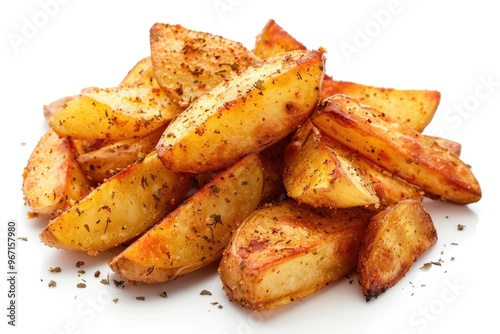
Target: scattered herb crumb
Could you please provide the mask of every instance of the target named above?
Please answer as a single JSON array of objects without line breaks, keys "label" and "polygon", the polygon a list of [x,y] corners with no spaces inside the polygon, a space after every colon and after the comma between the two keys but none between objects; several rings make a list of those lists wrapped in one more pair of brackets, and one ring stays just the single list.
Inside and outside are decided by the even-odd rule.
[{"label": "scattered herb crumb", "polygon": [[143,296],[138,296],[137,295],[136,300],[144,301],[145,299],[145,297]]},{"label": "scattered herb crumb", "polygon": [[84,274],[87,272],[84,270],[79,270],[78,273],[79,276]]},{"label": "scattered herb crumb", "polygon": [[60,273],[62,271],[60,267],[58,266],[56,267],[50,267],[49,270],[51,273]]},{"label": "scattered herb crumb", "polygon": [[107,279],[102,279],[101,278],[100,283],[105,285],[109,285],[109,280]]},{"label": "scattered herb crumb", "polygon": [[56,281],[52,280],[48,283],[48,287],[56,287],[57,284]]},{"label": "scattered herb crumb", "polygon": [[114,298],[113,301],[115,304],[117,303],[119,299],[118,298]]},{"label": "scattered herb crumb", "polygon": [[97,278],[100,276],[100,270],[98,270],[94,273],[94,277]]},{"label": "scattered herb crumb", "polygon": [[420,268],[421,269],[428,269],[432,267],[432,263],[430,262],[426,262],[428,263],[424,263]]},{"label": "scattered herb crumb", "polygon": [[452,242],[451,245],[458,245],[458,243],[454,242]]},{"label": "scattered herb crumb", "polygon": [[160,294],[160,297],[164,298],[168,298],[167,293],[168,292],[164,291]]},{"label": "scattered herb crumb", "polygon": [[465,226],[466,225],[458,224],[457,229],[460,231],[464,230]]},{"label": "scattered herb crumb", "polygon": [[77,286],[77,288],[86,288],[86,284],[84,283],[78,283]]},{"label": "scattered herb crumb", "polygon": [[207,295],[211,296],[212,294],[211,292],[205,289],[201,291],[200,294],[201,295]]},{"label": "scattered herb crumb", "polygon": [[77,261],[76,263],[76,267],[79,268],[83,266],[84,264],[85,266],[85,262],[83,261]]},{"label": "scattered herb crumb", "polygon": [[26,237],[18,237],[18,240],[24,241],[28,241],[28,238]]},{"label": "scattered herb crumb", "polygon": [[218,305],[218,309],[222,309],[224,307],[222,305]]},{"label": "scattered herb crumb", "polygon": [[113,279],[113,281],[116,287],[124,287],[124,282],[123,280],[119,281],[120,280]]}]

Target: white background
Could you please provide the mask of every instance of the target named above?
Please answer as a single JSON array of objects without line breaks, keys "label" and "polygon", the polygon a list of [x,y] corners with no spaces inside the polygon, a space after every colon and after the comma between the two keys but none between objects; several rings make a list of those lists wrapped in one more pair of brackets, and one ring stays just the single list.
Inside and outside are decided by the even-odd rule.
[{"label": "white background", "polygon": [[[2,127],[1,136],[2,175],[0,217],[0,331],[11,333],[98,333],[107,330],[124,333],[155,329],[175,333],[191,331],[202,333],[289,333],[318,332],[356,333],[430,333],[475,332],[479,327],[497,329],[499,290],[497,286],[497,273],[499,222],[494,210],[500,197],[493,192],[499,184],[493,161],[499,144],[500,73],[498,39],[500,21],[493,1],[480,0],[470,1],[383,0],[371,1],[277,1],[223,0],[189,1],[144,0],[138,1],[26,0],[22,1],[2,1],[0,5],[0,80]],[[179,23],[189,28],[211,32],[239,41],[252,49],[255,36],[271,18],[310,48],[324,47],[328,50],[327,73],[338,79],[395,88],[436,89],[443,94],[436,116],[426,132],[458,141],[463,145],[462,159],[471,165],[482,186],[484,196],[480,202],[466,207],[434,202],[425,202],[438,230],[439,239],[436,245],[422,256],[404,279],[380,297],[367,303],[362,296],[355,276],[341,280],[313,296],[269,312],[253,314],[228,301],[222,290],[215,265],[164,285],[117,288],[99,283],[101,278],[115,278],[105,263],[111,252],[95,258],[48,248],[39,242],[38,235],[45,221],[27,219],[21,191],[21,173],[36,143],[46,128],[42,106],[61,97],[75,94],[87,86],[111,87],[117,85],[136,61],[149,54],[149,29],[154,22]],[[17,241],[16,327],[7,326],[8,302],[6,232],[9,219],[16,222],[18,236],[29,239]],[[428,270],[418,269],[423,263],[442,259],[443,263]],[[79,276],[75,263],[84,260],[86,273]],[[64,272],[53,274],[48,269],[59,265]],[[88,283],[85,290],[76,287],[83,279]],[[202,289],[210,290],[213,296],[200,296]],[[52,278],[58,285],[54,289],[47,286]],[[101,277],[93,278],[96,270],[101,270]],[[146,296],[146,301],[136,300],[135,296]],[[465,225],[464,231],[458,231],[457,224]],[[165,290],[169,298],[158,297]]]}]

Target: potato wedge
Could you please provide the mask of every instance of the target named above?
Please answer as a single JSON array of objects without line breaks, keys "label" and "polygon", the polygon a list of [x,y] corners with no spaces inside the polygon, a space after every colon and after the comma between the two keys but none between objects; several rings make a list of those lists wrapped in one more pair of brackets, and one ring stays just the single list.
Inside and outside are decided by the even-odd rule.
[{"label": "potato wedge", "polygon": [[91,191],[91,185],[75,159],[75,155],[71,148],[71,144],[68,138],[61,138],[50,128],[40,139],[33,151],[23,172],[22,189],[25,201],[29,206],[31,211],[30,216],[40,215],[50,218],[57,216],[60,212],[71,206],[73,202],[79,200]]},{"label": "potato wedge", "polygon": [[378,206],[379,200],[372,184],[372,180],[365,170],[352,163],[351,152],[341,144],[335,145],[331,140],[330,145],[326,145],[322,135],[309,119],[297,131],[292,141],[285,151],[285,165],[283,173],[283,183],[289,196],[302,203],[306,203],[314,207],[346,208],[358,206],[367,206],[371,205]]},{"label": "potato wedge", "polygon": [[189,177],[168,170],[157,157],[156,153],[152,152],[143,161],[133,164],[126,169],[110,178],[66,211],[51,221],[40,234],[41,241],[49,246],[69,250],[86,252],[90,255],[96,255],[100,252],[124,243],[143,233],[164,217],[169,212],[176,208],[184,199],[187,192],[191,187],[193,183]]},{"label": "potato wedge", "polygon": [[354,270],[358,259],[359,249],[364,232],[372,213],[359,208],[346,210],[318,210],[306,205],[301,205],[293,200],[286,200],[277,204],[268,205],[257,210],[245,221],[235,231],[228,246],[224,252],[218,270],[225,291],[229,299],[252,311],[262,311],[272,309],[315,293]]},{"label": "potato wedge", "polygon": [[80,154],[76,159],[81,168],[87,176],[93,181],[97,183],[101,183],[115,174],[125,169],[130,165],[140,160],[144,159],[147,155],[153,151],[166,126],[164,126],[143,137],[139,138],[130,138],[111,143],[97,149]]},{"label": "potato wedge", "polygon": [[160,222],[109,262],[110,268],[117,274],[133,284],[142,283],[160,283],[172,280],[219,260],[233,232],[241,222],[249,216],[257,207],[260,202],[263,186],[263,169],[257,154],[251,154],[216,176],[212,180],[194,194],[184,203],[168,215]]},{"label": "potato wedge", "polygon": [[438,236],[431,217],[426,211],[421,201],[409,200],[403,200],[389,207],[375,215],[371,220],[368,226],[360,248],[357,270],[358,280],[367,301],[378,296],[397,283],[409,270],[417,258],[436,243]]},{"label": "potato wedge", "polygon": [[433,119],[441,98],[440,92],[433,90],[407,90],[391,88],[384,88],[360,84],[355,82],[331,80],[325,79],[322,87],[321,94],[322,100],[336,94],[343,94],[351,97],[357,100],[362,104],[371,106],[419,132],[422,132],[431,121]]},{"label": "potato wedge", "polygon": [[313,124],[330,136],[350,148],[358,151],[369,160],[416,186],[422,191],[431,196],[459,204],[467,204],[479,201],[482,195],[480,185],[469,167],[455,155],[419,132],[372,108],[364,108],[357,100],[338,93],[327,99],[316,111],[311,117]]},{"label": "potato wedge", "polygon": [[140,86],[142,85],[156,87],[160,87],[156,79],[153,68],[152,63],[151,56],[147,56],[138,61],[122,80],[119,86]]},{"label": "potato wedge", "polygon": [[248,66],[257,63],[260,59],[238,42],[205,32],[191,30],[179,25],[156,23],[150,28],[150,38],[151,56],[154,73],[159,84],[173,101],[182,107],[186,107],[202,95]]},{"label": "potato wedge", "polygon": [[449,151],[459,157],[461,153],[462,145],[458,142],[448,139],[440,137],[432,136],[426,136],[432,139],[436,142],[436,143]]},{"label": "potato wedge", "polygon": [[258,65],[249,67],[239,75],[231,77],[208,93],[200,97],[175,119],[168,126],[156,148],[159,156],[166,166],[177,171],[200,173],[221,169],[250,153],[257,153],[283,139],[303,122],[317,106],[324,67],[324,54],[318,51],[293,51],[288,53],[283,53],[263,61]]},{"label": "potato wedge", "polygon": [[161,89],[148,86],[142,85],[112,88],[87,88],[83,90],[80,96],[66,103],[64,107],[52,115],[48,124],[61,136],[67,136],[78,139],[102,139],[114,141],[126,138],[141,137],[148,134],[170,122],[181,110],[176,104],[171,101]]},{"label": "potato wedge", "polygon": [[266,24],[262,30],[256,37],[255,44],[253,50],[254,54],[262,59],[266,59],[282,52],[286,52],[296,50],[306,50],[306,47],[287,32],[271,18]]}]

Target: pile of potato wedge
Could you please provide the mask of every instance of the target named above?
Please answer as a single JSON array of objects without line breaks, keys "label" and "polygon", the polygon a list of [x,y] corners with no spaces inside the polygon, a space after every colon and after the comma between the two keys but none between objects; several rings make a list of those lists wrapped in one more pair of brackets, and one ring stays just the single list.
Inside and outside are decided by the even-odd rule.
[{"label": "pile of potato wedge", "polygon": [[257,35],[252,50],[238,42],[174,24],[155,23],[150,30],[151,54],[137,62],[113,88],[86,87],[77,95],[62,98],[43,107],[49,128],[37,144],[23,172],[22,190],[31,216],[49,218],[39,237],[47,246],[94,255],[117,246],[126,246],[108,262],[110,269],[132,285],[165,283],[219,260],[218,272],[228,299],[254,311],[264,311],[306,297],[354,271],[367,302],[399,282],[419,256],[437,242],[438,237],[433,221],[423,205],[424,198],[465,205],[481,200],[481,188],[470,167],[460,160],[461,143],[422,134],[438,109],[440,93],[434,90],[399,90],[337,80],[326,74],[326,49],[309,50],[271,19]]}]

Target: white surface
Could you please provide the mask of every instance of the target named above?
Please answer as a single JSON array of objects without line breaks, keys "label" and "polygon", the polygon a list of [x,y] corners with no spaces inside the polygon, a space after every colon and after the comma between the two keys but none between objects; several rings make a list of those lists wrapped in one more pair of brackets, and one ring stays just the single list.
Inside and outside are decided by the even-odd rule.
[{"label": "white surface", "polygon": [[[108,330],[129,333],[153,329],[176,333],[192,330],[201,333],[296,333],[313,332],[362,333],[446,333],[475,331],[479,328],[498,328],[494,306],[500,297],[500,290],[496,287],[499,223],[495,213],[494,188],[499,185],[493,162],[499,140],[500,76],[498,37],[500,26],[494,1],[473,1],[286,1],[215,0],[199,1],[127,1],[27,0],[23,1],[2,1],[0,5],[2,121],[1,145],[3,179],[0,212],[1,262],[0,299],[2,333],[93,333]],[[138,60],[149,53],[148,31],[153,22],[180,23],[189,28],[207,31],[240,41],[251,49],[255,36],[271,17],[309,48],[326,47],[328,51],[327,73],[339,79],[395,88],[438,89],[442,94],[441,106],[427,132],[458,141],[463,144],[462,159],[471,165],[482,186],[483,198],[479,203],[464,207],[431,202],[425,202],[438,230],[439,242],[421,257],[405,278],[379,298],[366,303],[354,276],[351,285],[347,278],[308,298],[269,312],[253,314],[226,300],[214,266],[164,285],[117,288],[99,283],[101,278],[115,278],[105,263],[110,253],[95,258],[48,248],[39,242],[38,235],[43,226],[42,220],[27,220],[21,190],[21,173],[34,146],[45,129],[41,106],[61,97],[74,94],[88,86],[115,86]],[[14,219],[17,224],[17,236],[29,238],[17,242],[16,328],[7,325],[7,221]],[[418,269],[424,262],[441,260],[445,262],[428,270]],[[85,260],[85,274],[78,276],[77,260]],[[58,265],[64,272],[55,275],[47,270]],[[213,296],[200,296],[202,289],[211,290]],[[88,283],[85,290],[76,287],[83,279]],[[57,281],[57,288],[47,288],[51,279]],[[96,269],[101,271],[100,279],[92,277]],[[146,301],[136,300],[135,296],[146,296]],[[169,298],[158,297],[165,290]],[[458,232],[458,223],[467,226]]]}]

